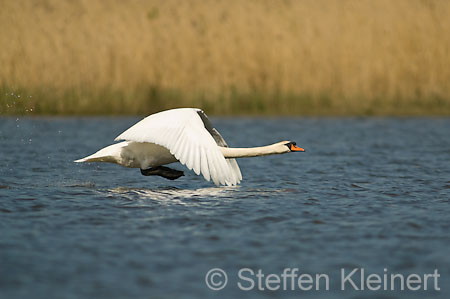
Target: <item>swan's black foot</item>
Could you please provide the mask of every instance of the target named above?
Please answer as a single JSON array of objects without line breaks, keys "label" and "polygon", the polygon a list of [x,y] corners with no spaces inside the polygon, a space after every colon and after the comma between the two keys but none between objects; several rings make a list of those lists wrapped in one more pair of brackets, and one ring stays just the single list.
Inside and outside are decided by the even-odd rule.
[{"label": "swan's black foot", "polygon": [[157,175],[165,178],[171,180],[175,180],[184,175],[183,171],[180,171],[166,167],[162,166],[146,169],[141,169],[141,174],[145,176]]}]

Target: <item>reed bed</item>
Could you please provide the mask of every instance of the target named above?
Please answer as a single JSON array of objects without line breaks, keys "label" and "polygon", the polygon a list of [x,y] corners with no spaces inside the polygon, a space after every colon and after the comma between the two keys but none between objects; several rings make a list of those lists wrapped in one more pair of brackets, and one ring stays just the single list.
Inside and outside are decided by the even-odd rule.
[{"label": "reed bed", "polygon": [[127,1],[111,0],[0,0],[0,114],[32,113],[43,114],[146,114],[171,107],[196,106],[216,114],[391,115],[450,115],[450,0],[310,0],[285,1],[265,0],[182,0],[131,0]]}]

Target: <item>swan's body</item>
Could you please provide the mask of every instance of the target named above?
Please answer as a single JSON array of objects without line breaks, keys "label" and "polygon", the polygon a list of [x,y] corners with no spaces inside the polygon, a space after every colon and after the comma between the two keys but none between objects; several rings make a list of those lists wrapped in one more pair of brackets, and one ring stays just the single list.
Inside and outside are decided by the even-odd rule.
[{"label": "swan's body", "polygon": [[148,116],[118,136],[115,140],[126,140],[121,142],[108,146],[89,156],[74,162],[109,162],[132,168],[140,168],[143,175],[159,175],[171,179],[176,179],[183,173],[163,166],[178,161],[199,175],[201,173],[207,181],[213,180],[216,185],[236,185],[241,181],[242,177],[238,164],[234,158],[260,156],[285,153],[293,151],[305,151],[295,146],[295,142],[285,141],[266,146],[250,148],[230,148],[217,130],[213,128],[206,115],[202,110],[194,108],[179,108],[161,112]]},{"label": "swan's body", "polygon": [[169,150],[162,146],[152,143],[145,143],[129,141],[124,141],[105,147],[92,155],[76,161],[74,162],[107,162],[119,164],[125,167],[146,169],[172,163],[178,160],[171,154]]}]

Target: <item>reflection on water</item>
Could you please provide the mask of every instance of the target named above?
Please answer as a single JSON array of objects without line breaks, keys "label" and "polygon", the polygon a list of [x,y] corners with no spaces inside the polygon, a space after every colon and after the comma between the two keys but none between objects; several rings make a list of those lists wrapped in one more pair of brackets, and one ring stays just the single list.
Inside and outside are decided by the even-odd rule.
[{"label": "reflection on water", "polygon": [[234,186],[230,187],[212,187],[193,189],[180,189],[176,187],[166,187],[154,189],[119,187],[108,190],[104,193],[118,195],[122,197],[127,198],[134,202],[139,199],[144,200],[148,200],[162,202],[167,202],[188,205],[195,203],[195,199],[199,203],[202,199],[209,198],[216,200],[218,199],[223,200],[228,199],[232,199],[236,190],[239,190],[239,186]]},{"label": "reflection on water", "polygon": [[[450,291],[443,288],[440,293],[406,292],[384,293],[363,293],[341,292],[332,284],[341,267],[363,267],[369,272],[381,273],[385,267],[391,272],[410,273],[431,273],[438,268],[442,278],[441,286],[450,284],[449,234],[450,158],[450,119],[250,119],[215,119],[214,123],[231,146],[257,146],[283,140],[293,140],[308,151],[300,155],[290,154],[238,160],[243,176],[242,184],[234,187],[217,187],[179,165],[174,166],[185,171],[185,176],[173,182],[161,178],[141,176],[138,170],[107,164],[76,164],[72,161],[110,143],[116,135],[137,121],[130,118],[48,119],[0,119],[0,232],[0,298],[207,298],[212,296],[226,298],[294,297],[335,298],[383,298],[449,298]],[[284,268],[298,267],[305,273],[328,273],[331,279],[330,291],[317,293],[243,292],[236,287],[236,272],[243,267],[278,273]],[[204,285],[204,274],[214,266],[228,271],[230,286],[219,292],[212,292]]]},{"label": "reflection on water", "polygon": [[[280,189],[264,189],[258,188],[242,189],[239,185],[237,186],[208,187],[193,189],[182,189],[175,187],[162,187],[154,189],[119,187],[106,190],[103,194],[108,195],[108,193],[125,197],[130,196],[132,200],[138,198],[161,201],[177,199],[203,199],[207,198],[214,199],[234,199],[236,196],[241,197],[247,194],[263,196],[274,196],[278,193],[283,192],[288,192],[295,193],[296,189],[288,189],[284,188]],[[83,186],[90,187],[95,186],[91,182]],[[79,184],[77,187],[81,187]],[[97,190],[101,193],[101,190]]]}]

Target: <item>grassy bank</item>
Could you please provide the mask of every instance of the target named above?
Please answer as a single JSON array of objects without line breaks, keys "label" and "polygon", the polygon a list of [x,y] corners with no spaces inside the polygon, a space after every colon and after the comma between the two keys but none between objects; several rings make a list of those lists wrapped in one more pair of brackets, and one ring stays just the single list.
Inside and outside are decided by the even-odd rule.
[{"label": "grassy bank", "polygon": [[228,1],[118,1],[4,0],[0,12],[0,114],[145,114],[173,107],[190,106],[200,107],[212,114],[393,115],[450,115],[450,0],[372,0]]},{"label": "grassy bank", "polygon": [[326,95],[314,96],[309,94],[301,95],[282,93],[241,93],[235,90],[229,92],[223,96],[214,97],[199,93],[191,96],[177,90],[163,90],[153,87],[135,89],[128,93],[121,90],[106,89],[90,91],[73,89],[55,90],[34,90],[18,89],[13,91],[9,88],[1,88],[0,103],[0,115],[136,115],[145,115],[164,110],[179,107],[197,107],[201,108],[211,115],[297,115],[320,116],[418,116],[425,115],[446,116],[450,115],[450,101],[438,97],[426,99],[416,98],[401,99],[375,98],[369,100],[362,98],[332,98]]}]

